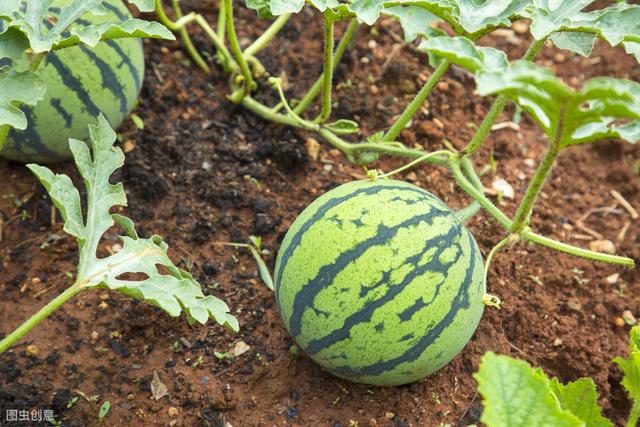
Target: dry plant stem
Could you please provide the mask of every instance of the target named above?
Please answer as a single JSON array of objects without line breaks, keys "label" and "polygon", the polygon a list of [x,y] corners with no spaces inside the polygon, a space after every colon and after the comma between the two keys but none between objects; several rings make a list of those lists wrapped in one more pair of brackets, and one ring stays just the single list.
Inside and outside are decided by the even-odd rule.
[{"label": "dry plant stem", "polygon": [[69,288],[52,300],[6,337],[0,341],[0,355],[11,347],[19,340],[36,326],[67,301],[80,292],[87,289],[77,284],[75,284]]},{"label": "dry plant stem", "polygon": [[[292,110],[297,114],[302,114],[311,104],[318,95],[322,89],[324,80],[324,73],[322,73],[306,94]],[[333,63],[335,64],[339,63],[342,57],[350,43],[359,25],[356,19],[353,19],[349,24],[335,50],[333,58]]]}]

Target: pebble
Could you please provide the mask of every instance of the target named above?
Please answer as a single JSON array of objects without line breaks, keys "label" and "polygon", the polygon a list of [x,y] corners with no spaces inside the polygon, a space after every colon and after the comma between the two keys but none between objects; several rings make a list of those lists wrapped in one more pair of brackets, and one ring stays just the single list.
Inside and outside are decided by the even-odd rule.
[{"label": "pebble", "polygon": [[612,285],[617,283],[620,277],[620,275],[619,273],[615,273],[606,277],[605,280],[607,283]]},{"label": "pebble", "polygon": [[600,252],[612,255],[616,253],[616,248],[613,242],[609,240],[596,240],[589,242],[589,249],[593,251]]},{"label": "pebble", "polygon": [[32,357],[37,357],[39,352],[39,350],[37,346],[33,345],[27,345],[25,349],[26,355]]},{"label": "pebble", "polygon": [[372,39],[368,41],[367,46],[371,49],[375,49],[378,45],[376,41]]},{"label": "pebble", "polygon": [[305,146],[308,154],[310,158],[314,161],[318,159],[319,152],[320,146],[319,142],[316,139],[312,138],[308,138],[305,142]]},{"label": "pebble", "polygon": [[371,85],[369,89],[370,93],[373,95],[377,95],[379,92],[379,90],[377,86],[375,85]]},{"label": "pebble", "polygon": [[513,188],[505,179],[497,177],[492,183],[490,187],[494,190],[502,194],[503,197],[507,199],[514,199],[515,193]]},{"label": "pebble", "polygon": [[563,340],[559,338],[556,338],[553,343],[553,345],[557,347],[562,345],[563,344]]},{"label": "pebble", "polygon": [[637,323],[637,319],[634,315],[630,310],[625,310],[624,312],[623,310],[622,317],[624,319],[627,324],[634,325]]},{"label": "pebble", "polygon": [[621,328],[625,327],[626,323],[624,319],[621,317],[616,317],[614,320],[614,324],[616,327]]},{"label": "pebble", "polygon": [[517,21],[512,24],[512,26],[513,30],[518,34],[525,34],[527,33],[529,29],[529,25],[525,22],[521,21]]},{"label": "pebble", "polygon": [[392,420],[395,416],[395,414],[391,412],[386,412],[385,414],[385,418],[390,419],[388,420]]},{"label": "pebble", "polygon": [[235,347],[231,350],[232,356],[237,357],[245,353],[250,350],[250,346],[248,345],[243,341],[239,341],[233,346]]},{"label": "pebble", "polygon": [[173,407],[169,407],[168,410],[168,415],[173,418],[177,416],[178,416],[179,413],[177,408]]}]

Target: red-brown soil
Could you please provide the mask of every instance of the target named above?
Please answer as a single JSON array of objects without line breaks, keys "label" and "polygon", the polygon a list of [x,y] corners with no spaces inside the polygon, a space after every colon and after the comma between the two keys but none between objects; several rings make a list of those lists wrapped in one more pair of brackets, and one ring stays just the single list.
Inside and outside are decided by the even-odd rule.
[{"label": "red-brown soil", "polygon": [[[172,319],[153,307],[110,292],[87,292],[72,300],[0,358],[0,401],[67,402],[74,396],[81,397],[65,414],[64,425],[95,425],[101,402],[112,402],[104,425],[251,426],[429,426],[474,424],[482,413],[473,376],[483,352],[492,351],[522,358],[567,382],[588,375],[597,383],[607,415],[621,425],[629,408],[613,358],[626,352],[628,328],[613,325],[625,309],[640,315],[640,271],[586,261],[523,243],[498,254],[490,270],[488,289],[504,300],[503,310],[488,309],[473,339],[455,360],[436,374],[415,384],[394,388],[377,388],[347,383],[324,372],[305,357],[290,353],[291,341],[277,313],[272,293],[262,284],[250,253],[214,244],[219,241],[245,242],[251,234],[262,236],[271,252],[266,261],[272,269],[280,240],[298,213],[319,194],[364,173],[321,141],[320,159],[313,161],[306,155],[305,140],[313,135],[266,122],[226,100],[226,76],[216,67],[209,77],[189,64],[178,42],[145,42],[148,68],[138,113],[146,125],[141,131],[128,122],[119,130],[130,151],[118,179],[123,181],[130,201],[128,211],[142,235],[161,234],[171,246],[171,256],[200,280],[205,291],[226,300],[242,325],[237,335],[214,325],[189,327],[184,319]],[[22,165],[0,161],[0,214],[4,221],[0,252],[0,334],[6,334],[70,284],[78,252],[72,239],[63,233],[59,218],[51,225],[51,205],[43,189]],[[640,261],[640,227],[609,193],[617,189],[633,206],[640,209],[639,147],[616,141],[568,149],[553,172],[533,216],[533,227],[544,234],[582,247],[588,245],[576,223],[590,209],[619,205],[609,213],[593,213],[585,224],[614,242],[626,222],[631,222],[616,251]],[[361,28],[355,46],[338,66],[335,117],[359,120],[365,135],[387,127],[420,86],[419,74],[430,74],[426,55],[398,44],[399,28],[385,19],[375,29]],[[474,96],[474,81],[459,69],[452,69],[402,137],[407,144],[438,150],[446,139],[461,149],[492,101]],[[322,26],[316,14],[306,11],[290,21],[273,45],[258,55],[272,73],[286,72],[289,94],[300,96],[321,71]],[[512,216],[533,172],[529,159],[538,162],[546,145],[543,135],[531,120],[524,116],[520,130],[495,130],[475,160],[480,170],[493,150],[498,175],[514,185],[516,200],[505,199],[501,207]],[[545,46],[538,62],[553,67],[572,85],[597,74],[640,79],[640,66],[622,51],[599,45],[590,60]],[[402,175],[458,208],[468,201],[445,169],[424,164]],[[506,233],[483,212],[469,223],[485,255]],[[244,41],[253,39],[266,24],[245,9],[237,26]],[[525,52],[527,41],[512,45],[509,37],[491,36],[485,42],[507,50],[513,59]],[[219,361],[213,353],[226,351],[242,340],[252,348],[236,359]],[[150,383],[154,370],[170,394],[158,401],[151,399]],[[214,22],[212,2],[192,2],[210,21]],[[402,164],[400,159],[385,159],[375,166],[387,171]],[[194,30],[196,45],[212,53],[203,35]],[[275,102],[274,92],[263,83],[261,99]],[[70,163],[53,167],[78,177]],[[101,251],[116,243],[114,234],[107,235]],[[38,347],[36,357],[25,353],[28,344]],[[621,275],[614,285],[604,280],[616,272]],[[511,119],[514,107],[508,108],[501,121]]]}]

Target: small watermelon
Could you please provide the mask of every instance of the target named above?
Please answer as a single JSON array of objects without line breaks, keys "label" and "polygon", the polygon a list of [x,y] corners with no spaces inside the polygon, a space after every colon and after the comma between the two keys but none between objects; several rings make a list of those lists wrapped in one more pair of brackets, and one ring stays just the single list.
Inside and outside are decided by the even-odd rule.
[{"label": "small watermelon", "polygon": [[460,352],[472,336],[483,313],[485,288],[482,257],[474,238],[449,207],[432,194],[411,184],[395,180],[382,179],[352,182],[338,187],[321,196],[303,211],[287,232],[278,255],[275,273],[275,294],[279,310],[288,330],[300,347],[317,363],[336,376],[352,381],[381,386],[398,385],[413,382],[440,369]]},{"label": "small watermelon", "polygon": [[[133,108],[139,95],[144,75],[144,57],[141,39],[126,38],[100,42],[95,48],[77,46],[60,50],[47,55],[39,70],[48,87],[45,98],[34,107],[23,107],[29,123],[27,130],[11,130],[0,152],[0,156],[20,162],[55,162],[71,158],[68,142],[69,138],[84,140],[88,138],[88,124],[96,123],[100,111],[104,114],[115,129]],[[122,0],[104,0],[103,5],[108,13],[99,16],[88,14],[76,22],[80,25],[109,21],[121,22],[132,17]],[[54,13],[59,13],[60,7],[71,4],[74,0],[54,0],[50,9]],[[43,24],[47,26],[53,25],[47,20]]]}]

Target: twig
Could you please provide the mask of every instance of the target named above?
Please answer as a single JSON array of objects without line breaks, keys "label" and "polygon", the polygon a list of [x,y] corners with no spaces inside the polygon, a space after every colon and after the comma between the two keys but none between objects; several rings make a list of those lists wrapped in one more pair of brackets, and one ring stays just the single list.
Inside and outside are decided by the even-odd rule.
[{"label": "twig", "polygon": [[624,240],[626,236],[628,230],[631,224],[631,221],[625,221],[624,225],[623,226],[619,232],[616,238],[616,244],[619,246]]},{"label": "twig", "polygon": [[639,218],[640,216],[636,210],[631,205],[619,192],[615,190],[611,190],[610,194],[627,210],[631,217],[631,218],[635,220]]}]

